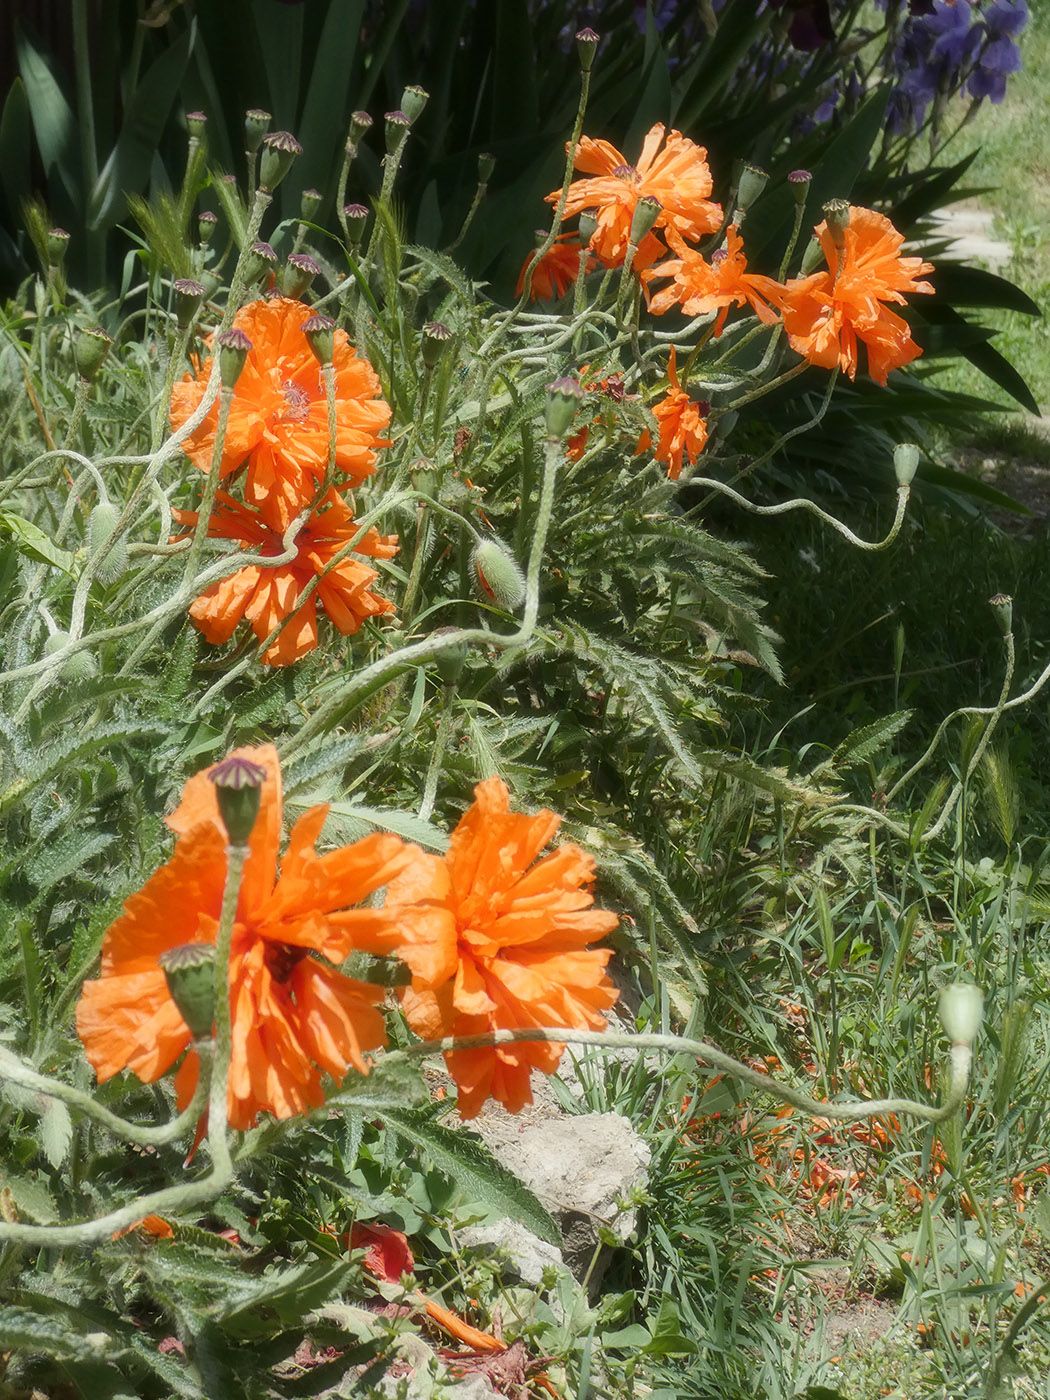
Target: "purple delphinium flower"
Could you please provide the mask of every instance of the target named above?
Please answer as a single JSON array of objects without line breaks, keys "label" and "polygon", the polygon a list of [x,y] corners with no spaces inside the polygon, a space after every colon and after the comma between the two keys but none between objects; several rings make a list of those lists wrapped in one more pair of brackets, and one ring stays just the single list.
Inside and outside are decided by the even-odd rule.
[{"label": "purple delphinium flower", "polygon": [[984,10],[982,16],[986,32],[992,40],[1002,37],[1012,37],[1020,33],[1028,22],[1030,16],[1026,0],[993,0]]}]

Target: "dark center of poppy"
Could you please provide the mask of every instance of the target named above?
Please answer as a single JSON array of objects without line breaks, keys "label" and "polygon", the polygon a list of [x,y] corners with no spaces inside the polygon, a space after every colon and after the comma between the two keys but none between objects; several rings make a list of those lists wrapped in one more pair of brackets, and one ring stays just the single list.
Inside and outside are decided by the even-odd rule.
[{"label": "dark center of poppy", "polygon": [[266,965],[273,979],[280,983],[286,982],[294,969],[307,955],[308,950],[302,947],[267,941],[264,953]]},{"label": "dark center of poppy", "polygon": [[629,164],[624,164],[615,168],[612,173],[614,177],[620,179],[629,184],[637,184],[640,178],[637,169]]},{"label": "dark center of poppy", "polygon": [[283,421],[302,422],[309,416],[311,404],[310,397],[304,389],[288,379],[281,384],[286,406],[280,416]]}]

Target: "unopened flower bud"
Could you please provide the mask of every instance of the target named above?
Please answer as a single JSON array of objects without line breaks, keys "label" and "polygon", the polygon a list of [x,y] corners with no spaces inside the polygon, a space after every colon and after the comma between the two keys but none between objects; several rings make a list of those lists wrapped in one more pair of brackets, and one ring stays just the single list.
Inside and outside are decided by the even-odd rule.
[{"label": "unopened flower bud", "polygon": [[220,816],[232,845],[246,845],[254,827],[261,801],[262,787],[266,777],[265,769],[239,754],[234,754],[221,762],[212,769],[209,775],[215,787]]},{"label": "unopened flower bud", "polygon": [[49,230],[46,236],[46,252],[49,264],[54,267],[61,264],[65,256],[70,240],[71,235],[62,228],[54,227]]},{"label": "unopened flower bud", "polygon": [[835,199],[827,202],[823,205],[823,213],[836,250],[841,251],[845,246],[845,232],[850,224],[850,206],[847,200],[841,199]]},{"label": "unopened flower bud", "polygon": [[289,171],[296,157],[302,154],[302,147],[292,134],[284,131],[270,132],[262,138],[262,153],[260,167],[259,184],[261,189],[272,192]]},{"label": "unopened flower bud", "polygon": [[480,184],[487,185],[494,171],[496,160],[495,156],[489,153],[482,153],[478,155],[477,164],[477,177]]},{"label": "unopened flower bud", "polygon": [[368,217],[369,211],[365,206],[358,204],[352,204],[344,207],[343,213],[347,226],[347,231],[351,248],[356,248],[361,242]]},{"label": "unopened flower bud", "polygon": [[245,275],[248,285],[257,282],[263,278],[268,278],[275,271],[278,261],[276,252],[268,242],[258,241],[251,245],[245,261]]},{"label": "unopened flower bud", "polygon": [[176,317],[179,328],[185,330],[191,325],[205,297],[205,287],[198,281],[186,278],[182,278],[174,280],[175,305]]},{"label": "unopened flower bud", "polygon": [[332,318],[321,314],[314,314],[303,323],[301,328],[314,354],[322,366],[331,364],[334,347],[334,332],[336,324]]},{"label": "unopened flower bud", "polygon": [[388,153],[394,152],[406,136],[410,125],[410,120],[404,112],[399,109],[385,114],[385,135],[386,149]]},{"label": "unopened flower bud", "polygon": [[421,353],[424,365],[428,369],[433,369],[441,358],[446,346],[452,337],[452,332],[447,326],[439,322],[428,322],[423,325],[421,339]]},{"label": "unopened flower bud", "polygon": [[429,98],[429,93],[420,86],[414,85],[405,88],[403,92],[400,107],[410,123],[414,123],[423,111]]},{"label": "unopened flower bud", "polygon": [[[82,649],[69,655],[57,672],[62,680],[75,681],[88,679],[97,674],[97,667],[93,658],[87,650]],[[64,649],[71,641],[70,633],[63,630],[57,630],[47,638],[44,648],[44,655],[51,655]]]},{"label": "unopened flower bud", "polygon": [[1004,637],[1009,636],[1012,631],[1012,597],[998,592],[989,601],[1001,629]]},{"label": "unopened flower bud", "polygon": [[920,458],[920,450],[915,444],[907,443],[900,443],[894,448],[893,459],[895,473],[898,484],[909,487],[916,473]]},{"label": "unopened flower bud", "polygon": [[575,38],[576,48],[581,70],[586,73],[591,70],[596,52],[600,43],[600,36],[591,28],[587,27],[577,32]]},{"label": "unopened flower bud", "polygon": [[767,172],[758,167],[745,164],[740,177],[737,194],[737,205],[742,215],[748,211],[764,190],[769,178]]},{"label": "unopened flower bud", "polygon": [[952,1044],[973,1045],[982,1024],[984,999],[981,990],[972,984],[958,982],[947,985],[941,990],[939,1000],[939,1015],[946,1034]]},{"label": "unopened flower bud", "polygon": [[517,562],[506,547],[497,540],[489,539],[477,545],[473,554],[473,567],[483,597],[494,602],[505,611],[512,612],[519,607],[525,596],[525,578]]},{"label": "unopened flower bud", "polygon": [[662,211],[662,207],[656,197],[652,195],[643,195],[638,199],[632,218],[630,228],[630,241],[636,248],[652,229]]},{"label": "unopened flower bud", "polygon": [[283,289],[285,296],[295,300],[300,300],[303,294],[309,287],[314,279],[321,271],[320,265],[310,255],[302,253],[293,253],[288,258],[284,272]]},{"label": "unopened flower bud", "polygon": [[244,138],[246,151],[253,154],[257,151],[264,137],[268,132],[272,118],[270,113],[260,109],[249,109],[245,114]]},{"label": "unopened flower bud", "polygon": [[[434,663],[444,684],[453,685],[459,681],[468,656],[468,648],[465,642],[460,641],[446,647],[437,653],[434,659]],[[437,637],[454,633],[457,629],[450,627],[438,628],[433,635]]]},{"label": "unopened flower bud", "polygon": [[802,206],[806,201],[812,178],[811,172],[802,169],[798,169],[788,173],[787,180],[791,194],[797,205]]},{"label": "unopened flower bud", "polygon": [[199,141],[204,137],[207,124],[207,117],[203,112],[195,111],[186,114],[187,126],[191,139]]},{"label": "unopened flower bud", "polygon": [[170,995],[192,1036],[196,1040],[211,1036],[214,1023],[215,989],[214,965],[215,945],[208,943],[189,943],[177,946],[159,955],[158,962],[164,973]]},{"label": "unopened flower bud", "polygon": [[74,346],[74,356],[79,376],[89,382],[93,382],[113,344],[111,337],[99,326],[78,332]]},{"label": "unopened flower bud", "polygon": [[323,197],[320,192],[313,188],[302,191],[300,198],[300,218],[307,222],[312,222],[321,205]]},{"label": "unopened flower bud", "polygon": [[[95,556],[110,538],[120,519],[122,512],[118,506],[108,501],[101,501],[94,506],[89,515],[87,525],[87,542],[89,557]],[[106,587],[115,582],[126,573],[128,558],[127,541],[123,534],[113,539],[105,555],[98,562],[94,570],[95,575]]]},{"label": "unopened flower bud", "polygon": [[197,218],[198,234],[199,241],[202,246],[206,246],[211,240],[218,222],[217,216],[211,211],[205,210],[200,213]]},{"label": "unopened flower bud", "polygon": [[252,342],[244,332],[235,328],[216,336],[216,343],[218,347],[221,382],[224,388],[233,389],[252,348]]},{"label": "unopened flower bud", "polygon": [[550,438],[562,439],[571,426],[577,411],[584,397],[584,392],[579,380],[566,376],[558,379],[548,386],[548,397],[545,415],[547,433]]}]

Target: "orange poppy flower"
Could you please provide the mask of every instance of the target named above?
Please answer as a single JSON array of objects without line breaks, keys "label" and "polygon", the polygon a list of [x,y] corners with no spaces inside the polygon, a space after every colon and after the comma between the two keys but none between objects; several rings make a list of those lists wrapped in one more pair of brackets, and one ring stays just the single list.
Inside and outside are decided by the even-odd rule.
[{"label": "orange poppy flower", "polygon": [[[328,806],[312,807],[294,825],[279,876],[277,866],[282,820],[281,777],[276,749],[268,745],[236,752],[266,770],[259,814],[250,841],[231,945],[229,992],[232,1036],[228,1097],[229,1122],[244,1131],[265,1111],[283,1119],[323,1103],[321,1071],[341,1080],[350,1066],[367,1073],[363,1052],[385,1042],[381,988],[348,978],[335,968],[353,948],[386,930],[390,918],[380,910],[355,906],[401,871],[409,856],[401,838],[378,833],[319,857],[314,850]],[[179,836],[173,855],[124,906],[125,912],[104,935],[100,978],[84,983],[76,1014],[76,1028],[101,1083],[127,1068],[148,1084],[166,1074],[190,1045],[191,1034],[169,993],[159,955],[184,943],[215,943],[226,872],[226,836],[207,769],[187,781],[181,803],[166,822]],[[174,1077],[179,1108],[191,1101],[199,1073],[198,1056],[191,1048]]]},{"label": "orange poppy flower", "polygon": [[[652,411],[659,426],[659,439],[653,454],[656,460],[668,464],[668,478],[676,480],[681,476],[683,455],[687,456],[692,466],[706,444],[708,435],[706,419],[701,405],[694,401],[681,387],[676,370],[676,349],[672,346],[668,367],[669,390],[666,396],[654,405]],[[638,439],[635,455],[639,455],[652,447],[651,433],[646,428]]]},{"label": "orange poppy flower", "polygon": [[[622,266],[628,246],[633,213],[641,196],[653,196],[661,206],[652,231],[639,244],[633,266],[638,269],[650,266],[667,251],[654,230],[674,228],[683,239],[694,241],[720,227],[722,208],[706,198],[712,192],[712,179],[706,159],[707,151],[673,129],[668,133],[662,150],[666,127],[658,122],[648,132],[636,167],[607,141],[582,137],[576,153],[575,168],[593,177],[575,181],[570,185],[563,217],[593,211],[599,225],[588,244],[607,267]],[[556,190],[546,196],[547,202],[556,207],[562,191]]]},{"label": "orange poppy flower", "polygon": [[849,225],[844,232],[845,245],[840,259],[825,221],[816,229],[831,270],[790,281],[780,294],[770,294],[782,306],[784,323],[792,348],[811,363],[829,369],[837,365],[854,379],[858,365],[857,341],[866,345],[868,370],[874,380],[884,386],[889,372],[906,364],[922,353],[906,322],[886,306],[887,302],[904,304],[904,293],[933,293],[931,284],[916,279],[934,268],[919,258],[899,256],[904,239],[885,216],[864,208],[851,206]]},{"label": "orange poppy flower", "polygon": [[[563,296],[570,286],[578,280],[580,265],[580,255],[583,250],[577,235],[571,232],[558,234],[551,247],[536,264],[533,273],[530,296],[531,300],[549,300]],[[515,295],[520,296],[523,290],[529,265],[533,256],[531,252],[523,264],[516,286]],[[590,272],[596,264],[596,260],[588,255],[585,271]]]},{"label": "orange poppy flower", "polygon": [[642,273],[644,282],[672,278],[672,284],[656,292],[648,301],[649,311],[658,315],[678,306],[690,318],[719,311],[713,334],[719,337],[724,327],[730,306],[748,304],[763,323],[774,324],[780,319],[765,301],[771,279],[760,275],[747,273],[743,242],[736,225],[730,225],[726,232],[726,248],[708,261],[697,251],[689,247],[673,228],[667,229],[667,240],[679,257],[661,263]]},{"label": "orange poppy flower", "polygon": [[[342,498],[330,492],[322,509],[311,515],[296,538],[297,558],[291,563],[269,568],[252,564],[211,585],[190,607],[190,618],[210,643],[226,643],[242,619],[248,620],[261,644],[284,618],[288,621],[260,659],[273,666],[290,664],[318,646],[317,609],[318,603],[342,635],[354,635],[366,619],[395,611],[393,603],[370,590],[378,572],[359,561],[358,555],[387,559],[397,554],[397,536],[381,536],[372,527],[348,554],[330,568],[331,561],[355,534],[354,516]],[[242,541],[246,547],[267,556],[283,555],[282,530],[267,501],[255,511],[220,490],[209,523],[209,536]],[[172,514],[183,524],[195,525],[198,513],[177,511]],[[321,579],[304,604],[298,605],[305,587],[316,578]]]},{"label": "orange poppy flower", "polygon": [[[301,328],[312,313],[309,307],[286,298],[248,303],[237,314],[234,325],[253,342],[235,388],[219,468],[222,478],[247,465],[244,492],[249,504],[269,502],[282,529],[311,501],[326,473],[329,451],[327,402],[320,367]],[[380,382],[369,363],[357,354],[344,330],[335,330],[333,355],[336,395],[336,468],[344,479],[339,485],[357,486],[375,471],[376,448],[388,445],[382,437],[392,412],[381,396]],[[205,359],[195,376],[188,376],[174,387],[170,407],[171,426],[177,430],[199,405],[211,370],[211,359]],[[203,472],[210,470],[218,416],[218,402],[181,449]]]},{"label": "orange poppy flower", "polygon": [[[537,857],[556,832],[561,820],[546,809],[533,816],[510,812],[507,785],[492,777],[475,787],[475,802],[455,828],[446,858],[420,853],[389,888],[385,908],[397,922],[396,950],[413,972],[413,985],[403,993],[403,1007],[411,1029],[424,1038],[474,1035],[501,1029],[568,1026],[601,1030],[605,1024],[603,1013],[618,996],[604,970],[611,951],[585,946],[616,928],[617,915],[591,907],[594,860],[574,844],[563,845],[537,861]],[[536,1042],[449,1052],[445,1061],[459,1088],[459,1108],[463,1118],[475,1117],[487,1097],[494,1097],[515,1113],[531,1101],[530,1068],[554,1072],[564,1045]]]}]

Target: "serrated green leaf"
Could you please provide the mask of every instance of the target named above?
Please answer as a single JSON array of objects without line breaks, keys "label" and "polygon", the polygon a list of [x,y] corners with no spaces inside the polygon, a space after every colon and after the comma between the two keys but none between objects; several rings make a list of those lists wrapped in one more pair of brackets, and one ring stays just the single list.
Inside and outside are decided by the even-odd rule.
[{"label": "serrated green leaf", "polygon": [[72,1140],[72,1124],[69,1112],[65,1104],[57,1100],[51,1099],[47,1103],[40,1119],[40,1140],[43,1151],[52,1167],[57,1170],[62,1167],[68,1156]]},{"label": "serrated green leaf", "polygon": [[[447,833],[413,813],[404,811],[375,809],[369,806],[340,802],[332,802],[329,809],[334,815],[397,835],[408,841],[417,843],[427,849],[442,852],[447,851],[449,838]],[[298,799],[290,805],[307,807],[311,804],[304,799]]]},{"label": "serrated green leaf", "polygon": [[37,1312],[12,1305],[0,1306],[0,1351],[25,1353],[41,1353],[55,1360],[77,1360],[103,1356],[110,1338],[101,1333],[82,1334],[58,1325],[53,1317],[41,1317]]},{"label": "serrated green leaf", "polygon": [[270,1270],[247,1287],[243,1283],[229,1294],[224,1302],[217,1305],[216,1316],[228,1329],[253,1334],[265,1320],[265,1313],[274,1314],[285,1325],[299,1322],[304,1314],[320,1306],[341,1291],[357,1272],[356,1266],[348,1261],[311,1260],[305,1263],[287,1268]]},{"label": "serrated green leaf", "polygon": [[852,732],[835,750],[831,756],[820,768],[834,770],[863,763],[884,749],[901,730],[906,727],[914,712],[909,709],[892,714]]},{"label": "serrated green leaf", "polygon": [[383,1113],[384,1121],[395,1133],[424,1150],[437,1167],[461,1186],[466,1201],[480,1202],[496,1208],[524,1225],[539,1237],[559,1247],[562,1242],[557,1224],[535,1195],[492,1156],[487,1147],[478,1139],[435,1122],[427,1110],[417,1111],[387,1108]]},{"label": "serrated green leaf", "polygon": [[47,1186],[41,1180],[15,1175],[4,1171],[0,1173],[0,1188],[8,1187],[20,1218],[44,1225],[57,1223],[58,1216],[54,1201]]}]

